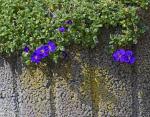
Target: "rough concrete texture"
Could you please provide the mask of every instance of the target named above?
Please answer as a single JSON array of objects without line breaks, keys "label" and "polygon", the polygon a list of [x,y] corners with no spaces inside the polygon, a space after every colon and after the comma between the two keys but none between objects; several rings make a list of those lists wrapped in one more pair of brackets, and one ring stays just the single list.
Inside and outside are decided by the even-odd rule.
[{"label": "rough concrete texture", "polygon": [[35,73],[28,72],[30,71],[25,71],[22,75],[18,80],[18,84],[19,100],[18,99],[19,104],[19,108],[20,112],[19,113],[21,117],[48,117],[52,116],[53,113],[51,112],[50,93],[50,88],[48,89],[44,87],[44,83],[46,82],[46,79],[44,75],[40,70],[37,69],[33,72]]},{"label": "rough concrete texture", "polygon": [[11,65],[6,61],[2,58],[0,58],[0,117],[15,117],[17,115],[18,109],[18,104],[16,92],[16,82],[15,78],[16,78],[15,74],[11,68]]},{"label": "rough concrete texture", "polygon": [[[136,70],[137,77],[136,75],[137,81],[137,90],[138,88],[137,93],[138,93],[137,96],[139,105],[138,103],[137,105],[139,109],[138,115],[142,117],[150,117],[150,43],[149,38],[150,40],[150,34],[146,34],[146,38],[140,42],[137,46],[138,47],[137,50],[137,61],[138,59],[136,67],[137,69],[136,68],[137,72]],[[143,45],[145,46],[142,46]]]},{"label": "rough concrete texture", "polygon": [[[80,49],[76,46],[69,50],[69,58],[56,65],[52,64],[50,65],[46,65],[42,64],[37,68],[28,69],[23,66],[19,58],[12,57],[9,61],[8,59],[0,58],[0,117],[150,117],[150,49],[150,29],[141,39],[137,45],[132,47],[134,50],[137,61],[135,65],[131,65],[115,63],[112,61],[112,57],[106,51],[108,43],[107,41],[100,41],[100,43],[95,49],[91,50]],[[102,35],[103,40],[108,40],[109,30],[106,30]],[[150,23],[148,19],[150,18],[150,14],[146,13],[145,18],[148,26],[150,27]]]},{"label": "rough concrete texture", "polygon": [[[150,28],[149,31],[147,31],[141,39],[136,47],[137,64],[135,65],[136,69],[135,74],[136,74],[137,82],[137,95],[138,103],[137,105],[139,110],[138,112],[138,116],[145,117],[150,117]],[[143,19],[147,26],[150,27],[150,8],[147,14],[146,12]]]}]

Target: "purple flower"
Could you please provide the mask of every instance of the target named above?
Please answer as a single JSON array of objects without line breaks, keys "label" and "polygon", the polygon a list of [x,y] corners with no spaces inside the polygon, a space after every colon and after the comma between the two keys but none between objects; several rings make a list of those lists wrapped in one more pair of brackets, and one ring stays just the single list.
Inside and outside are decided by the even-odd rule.
[{"label": "purple flower", "polygon": [[130,58],[128,63],[130,64],[134,64],[136,60],[135,57],[131,56],[133,57]]},{"label": "purple flower", "polygon": [[48,56],[50,52],[54,52],[56,50],[56,46],[54,42],[50,41],[49,40],[48,44],[44,45],[41,46],[36,49],[31,56],[30,61],[31,59],[31,62],[39,63],[42,59]]},{"label": "purple flower", "polygon": [[64,27],[60,27],[57,29],[61,32],[64,32],[68,29]]},{"label": "purple flower", "polygon": [[131,50],[127,50],[126,53],[126,55],[131,56],[133,55],[133,52]]},{"label": "purple flower", "polygon": [[72,24],[74,22],[72,20],[69,20],[65,21],[65,24]]},{"label": "purple flower", "polygon": [[135,63],[135,57],[133,56],[133,52],[129,50],[127,50],[125,54],[125,62],[129,64],[131,64]]},{"label": "purple flower", "polygon": [[47,45],[43,45],[41,46],[34,51],[38,54],[36,55],[40,55],[42,59],[43,58],[44,58],[48,56],[49,54],[48,50],[49,50]]},{"label": "purple flower", "polygon": [[24,48],[24,52],[28,53],[30,49],[28,48],[30,47],[26,46]]},{"label": "purple flower", "polygon": [[41,61],[41,56],[39,55],[35,52],[31,55],[30,61],[31,59],[31,62],[38,63]]},{"label": "purple flower", "polygon": [[135,63],[135,59],[136,60],[134,56],[133,57],[133,52],[130,50],[125,51],[124,49],[120,49],[118,50],[113,53],[113,57],[114,61],[124,63],[122,62],[126,63],[131,64]]},{"label": "purple flower", "polygon": [[49,41],[47,44],[48,48],[48,51],[51,52],[55,52],[57,48],[55,43],[53,41]]},{"label": "purple flower", "polygon": [[113,53],[113,57],[114,61],[119,62],[124,62],[125,50],[124,49],[120,49],[118,50]]}]

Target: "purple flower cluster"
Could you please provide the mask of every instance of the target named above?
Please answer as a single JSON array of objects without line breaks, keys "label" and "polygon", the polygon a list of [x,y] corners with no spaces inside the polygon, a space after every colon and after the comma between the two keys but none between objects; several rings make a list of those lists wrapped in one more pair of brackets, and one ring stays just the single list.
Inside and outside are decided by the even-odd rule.
[{"label": "purple flower cluster", "polygon": [[[64,26],[62,26],[58,28],[59,32],[65,33],[64,32],[68,31],[68,28]],[[74,22],[71,20],[66,20],[65,23],[66,25],[70,25]]]},{"label": "purple flower cluster", "polygon": [[26,46],[24,48],[24,52],[27,53],[28,53],[30,49],[28,48],[30,47]]},{"label": "purple flower cluster", "polygon": [[68,20],[64,22],[66,23],[64,24],[70,24],[70,25],[74,22],[72,20]]},{"label": "purple flower cluster", "polygon": [[130,50],[118,49],[120,50],[118,50],[113,53],[113,57],[114,61],[118,62],[131,64],[135,63],[135,57],[133,56],[133,52]]},{"label": "purple flower cluster", "polygon": [[67,31],[67,28],[63,26],[58,28],[59,32],[63,32]]},{"label": "purple flower cluster", "polygon": [[39,63],[42,59],[48,56],[50,55],[48,54],[55,52],[57,47],[56,46],[54,42],[50,41],[48,43],[37,48],[32,54],[30,60],[31,58],[31,62]]}]

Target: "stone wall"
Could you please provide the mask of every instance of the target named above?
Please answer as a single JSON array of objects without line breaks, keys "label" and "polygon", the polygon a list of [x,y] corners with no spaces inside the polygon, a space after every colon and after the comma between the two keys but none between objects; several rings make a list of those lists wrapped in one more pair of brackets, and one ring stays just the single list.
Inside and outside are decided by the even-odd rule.
[{"label": "stone wall", "polygon": [[[110,55],[106,51],[107,47],[107,43],[109,30],[105,31],[102,35],[103,43],[98,45],[95,49],[91,50],[80,49],[77,47],[73,47],[70,49],[69,58],[56,65],[52,64],[48,65],[41,65],[37,68],[27,68],[22,65],[20,58],[15,57],[11,57],[11,59],[6,59],[0,56],[0,117],[150,117],[150,28],[140,40],[138,44],[132,47],[134,50],[137,60],[136,64],[132,65],[114,63]],[[150,14],[147,13],[144,20],[146,20],[148,26],[150,27],[150,18],[149,20]]]}]

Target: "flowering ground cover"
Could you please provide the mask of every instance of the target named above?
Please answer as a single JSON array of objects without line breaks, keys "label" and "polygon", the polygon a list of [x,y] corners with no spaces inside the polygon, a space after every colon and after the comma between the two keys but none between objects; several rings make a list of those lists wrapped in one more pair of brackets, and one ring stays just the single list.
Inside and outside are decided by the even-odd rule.
[{"label": "flowering ground cover", "polygon": [[138,11],[148,9],[150,1],[148,0],[141,1],[133,0],[132,1],[126,0],[95,0],[97,1],[89,0],[54,0],[56,1],[48,0],[33,0],[29,1],[19,0],[0,0],[0,53],[7,55],[11,55],[13,53],[17,53],[21,51],[24,62],[28,64],[33,63],[39,63],[44,59],[49,57],[56,62],[58,60],[65,50],[65,48],[73,44],[76,44],[85,48],[94,48],[98,42],[99,45],[103,42],[99,41],[99,35],[104,28],[110,28],[115,30],[109,35],[109,50],[113,55],[113,59],[118,62],[132,64],[136,61],[132,51],[124,51],[118,48],[124,48],[133,44],[137,43],[140,36],[146,31],[146,27],[138,15]]}]

